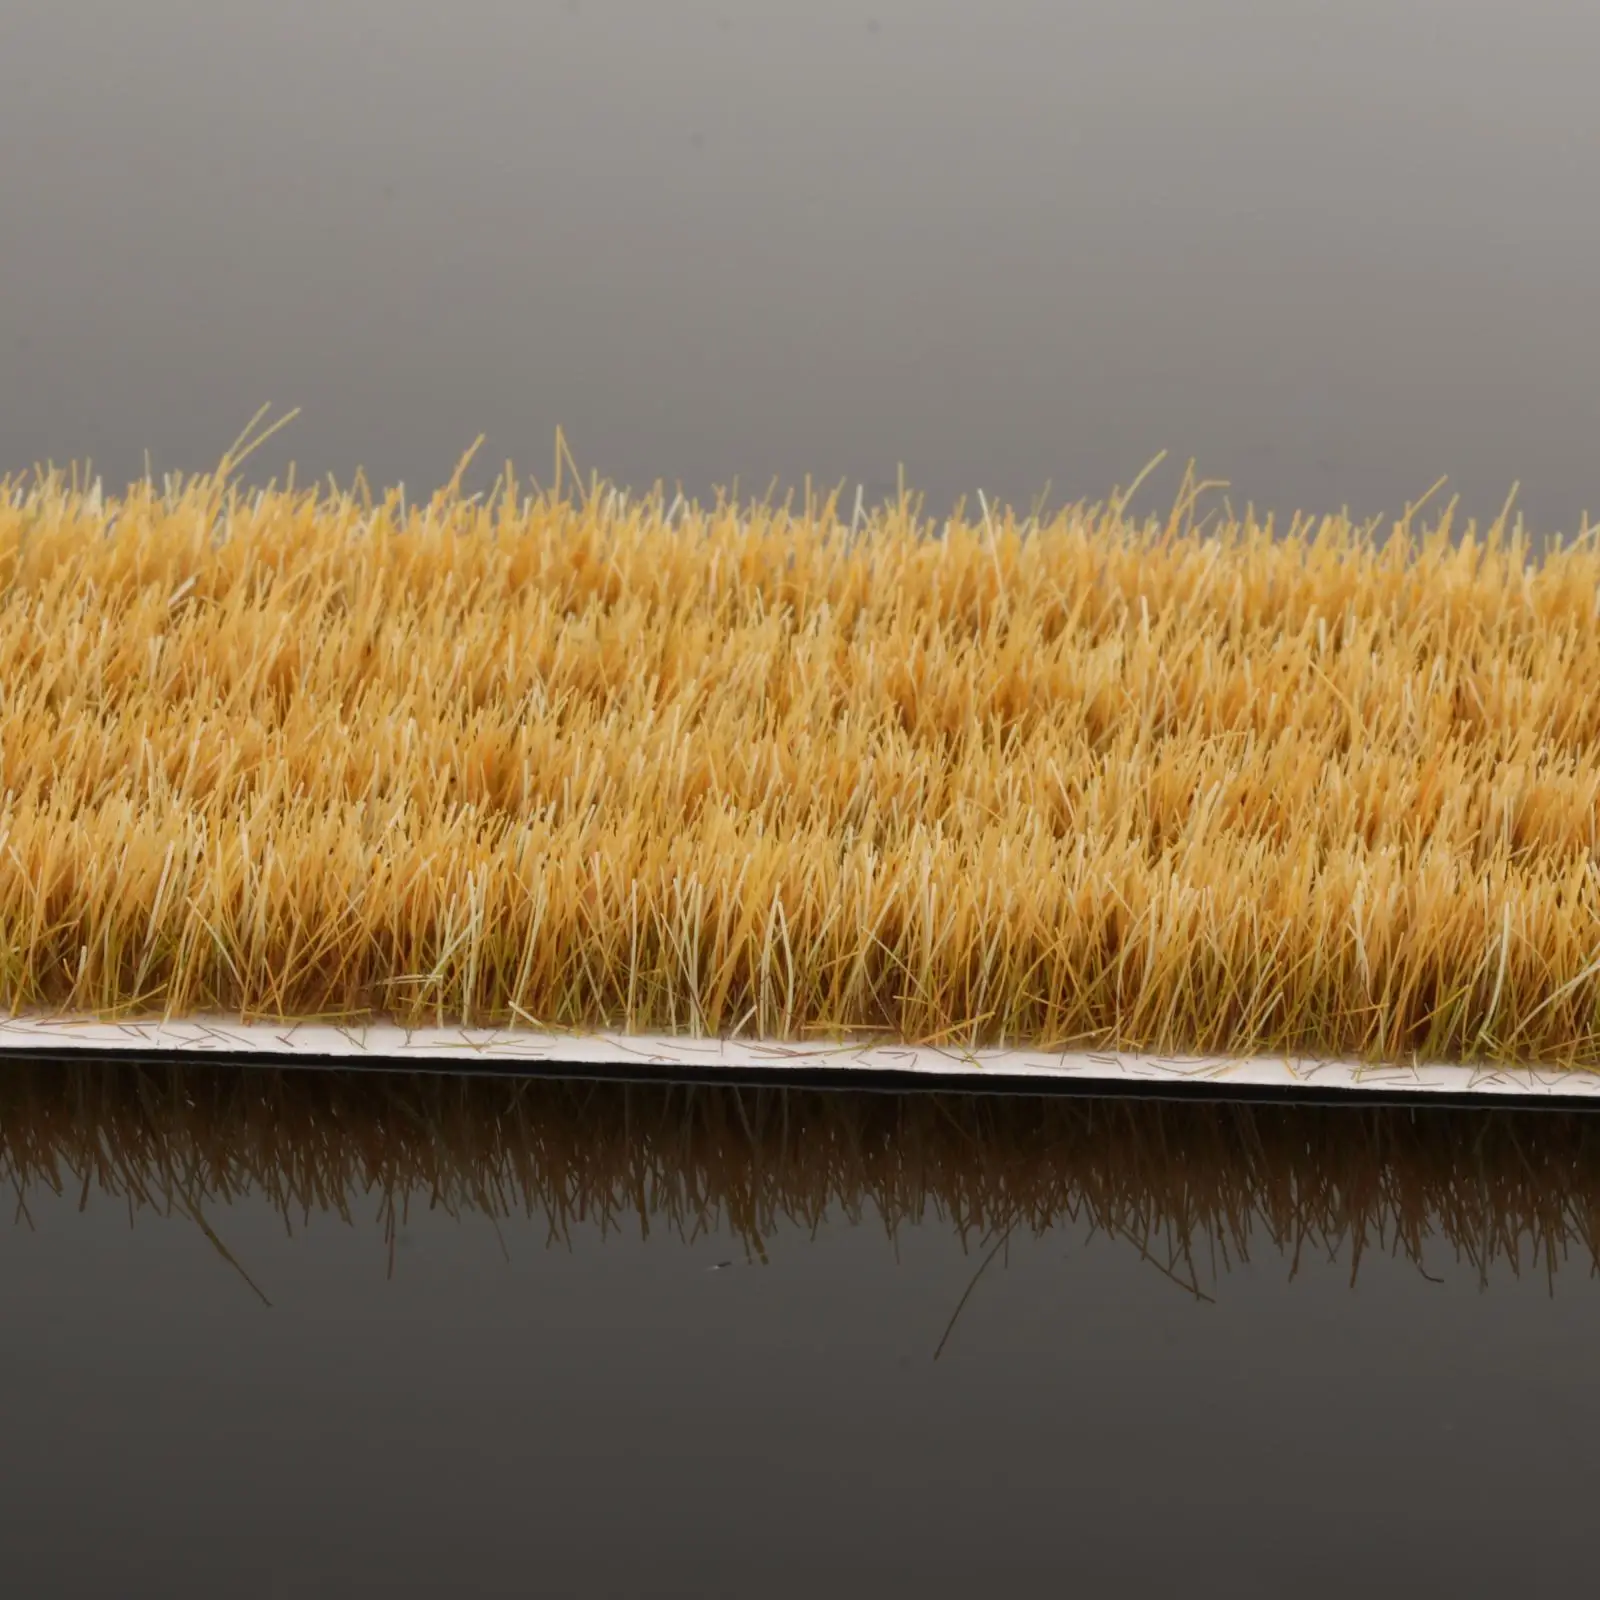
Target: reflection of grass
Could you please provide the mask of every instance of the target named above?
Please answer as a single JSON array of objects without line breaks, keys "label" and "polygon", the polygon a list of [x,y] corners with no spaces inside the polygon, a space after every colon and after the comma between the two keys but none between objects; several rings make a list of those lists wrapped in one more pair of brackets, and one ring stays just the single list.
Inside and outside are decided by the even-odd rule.
[{"label": "reflection of grass", "polygon": [[1383,543],[1343,521],[1193,526],[1185,504],[1165,523],[1134,527],[1113,506],[1070,510],[1045,523],[989,508],[933,537],[906,501],[853,530],[827,506],[701,511],[605,493],[520,495],[509,477],[490,498],[233,491],[223,475],[101,500],[52,477],[0,497],[0,1005],[100,1012],[221,1009],[276,1016],[360,1015],[789,1036],[835,1030],[908,1039],[1434,1058],[1600,1059],[1600,550],[1592,537],[1535,561],[1520,535],[1455,538],[1447,523]]},{"label": "reflection of grass", "polygon": [[139,1068],[101,1064],[13,1065],[0,1078],[0,1178],[24,1201],[39,1184],[70,1194],[99,1191],[196,1217],[245,1193],[264,1195],[292,1222],[315,1213],[378,1215],[391,1248],[409,1207],[546,1220],[553,1240],[580,1224],[664,1230],[688,1238],[720,1224],[739,1235],[754,1258],[781,1229],[813,1230],[827,1217],[878,1218],[889,1230],[934,1213],[977,1248],[1066,1221],[1125,1240],[1191,1292],[1264,1245],[1292,1260],[1335,1255],[1355,1273],[1374,1249],[1421,1263],[1429,1240],[1484,1273],[1496,1262],[1553,1275],[1564,1260],[1600,1266],[1600,1118],[1569,1113],[1250,1107],[1237,1105],[683,1087],[206,1067]]}]

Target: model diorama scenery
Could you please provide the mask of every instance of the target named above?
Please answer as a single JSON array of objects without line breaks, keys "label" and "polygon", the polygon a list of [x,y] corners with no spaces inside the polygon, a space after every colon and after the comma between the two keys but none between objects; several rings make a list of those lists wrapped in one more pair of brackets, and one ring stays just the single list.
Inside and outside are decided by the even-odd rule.
[{"label": "model diorama scenery", "polygon": [[1584,1068],[1599,1062],[1600,546],[1592,535],[1537,551],[1520,527],[1462,528],[1413,508],[1381,537],[1340,517],[1195,521],[1190,493],[1165,519],[1130,521],[1116,499],[1033,518],[999,506],[930,523],[913,500],[846,516],[836,493],[785,506],[697,505],[560,480],[525,493],[510,470],[488,496],[279,487],[243,492],[228,471],[108,494],[60,476],[0,487],[0,605],[3,999],[12,1016],[219,1018],[277,1033],[285,1022],[509,1029],[782,1043],[881,1045],[1012,1051],[1167,1057],[1458,1066]]},{"label": "model diorama scenery", "polygon": [[1600,255],[1600,7],[1253,0],[237,0],[0,0],[0,1195],[0,1572],[19,1596],[893,1597],[1558,1595],[1589,1580],[1600,1295],[1600,334],[1592,282]]}]

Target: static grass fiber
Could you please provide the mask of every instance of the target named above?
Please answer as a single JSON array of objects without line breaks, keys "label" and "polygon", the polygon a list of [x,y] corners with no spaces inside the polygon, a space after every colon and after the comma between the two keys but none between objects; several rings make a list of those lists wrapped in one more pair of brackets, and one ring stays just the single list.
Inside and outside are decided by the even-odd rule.
[{"label": "static grass fiber", "polygon": [[597,484],[465,494],[458,478],[424,504],[366,488],[245,488],[228,460],[214,475],[136,483],[118,498],[55,470],[0,484],[0,1007],[115,1017],[224,1010],[244,1018],[367,1019],[707,1034],[1402,1059],[1592,1063],[1600,1058],[1600,548],[1591,534],[1535,552],[1519,526],[1456,527],[1450,507],[1381,528],[1336,517],[1197,519],[1191,491],[1168,516],[1135,523],[1119,499],[1030,517],[988,504],[934,522],[908,497],[850,517],[831,496],[777,505],[629,496]]}]

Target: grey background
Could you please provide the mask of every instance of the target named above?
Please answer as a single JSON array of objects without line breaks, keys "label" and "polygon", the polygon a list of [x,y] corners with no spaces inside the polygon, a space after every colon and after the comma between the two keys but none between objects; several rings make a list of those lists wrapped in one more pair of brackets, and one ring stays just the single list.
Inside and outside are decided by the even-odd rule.
[{"label": "grey background", "polygon": [[632,485],[855,481],[887,494],[901,462],[936,512],[979,488],[1019,502],[1104,497],[1164,448],[1172,454],[1142,503],[1164,507],[1187,457],[1258,507],[1395,512],[1446,473],[1473,513],[1493,517],[1516,481],[1532,525],[1567,532],[1600,503],[1595,474],[1600,137],[1600,9],[1559,0],[769,0],[272,0],[0,0],[0,467],[91,457],[116,485],[144,470],[208,468],[261,403],[305,411],[258,467],[435,486],[482,430],[486,474],[506,461],[546,478],[559,423],[583,467]]}]

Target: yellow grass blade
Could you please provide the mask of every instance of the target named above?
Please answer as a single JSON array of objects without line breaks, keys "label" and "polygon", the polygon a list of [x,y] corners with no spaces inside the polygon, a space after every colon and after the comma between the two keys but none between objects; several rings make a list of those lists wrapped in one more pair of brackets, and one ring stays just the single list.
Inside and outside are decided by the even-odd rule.
[{"label": "yellow grass blade", "polygon": [[926,520],[905,485],[876,512],[807,490],[804,506],[626,495],[580,477],[562,436],[549,493],[464,495],[469,450],[444,488],[420,504],[397,489],[239,489],[227,475],[267,437],[256,417],[210,478],[134,484],[119,497],[55,470],[0,487],[0,1007],[444,1020],[725,1034],[733,1031],[1205,1052],[1594,1061],[1600,1037],[1600,549],[1592,533],[1534,556],[1508,508],[1483,535],[1446,505],[1418,536],[1414,501],[1386,539],[1346,518],[1194,517],[1201,483],[1190,466],[1171,515],[1133,522],[1125,496],[1024,519],[980,495],[978,519]]}]

